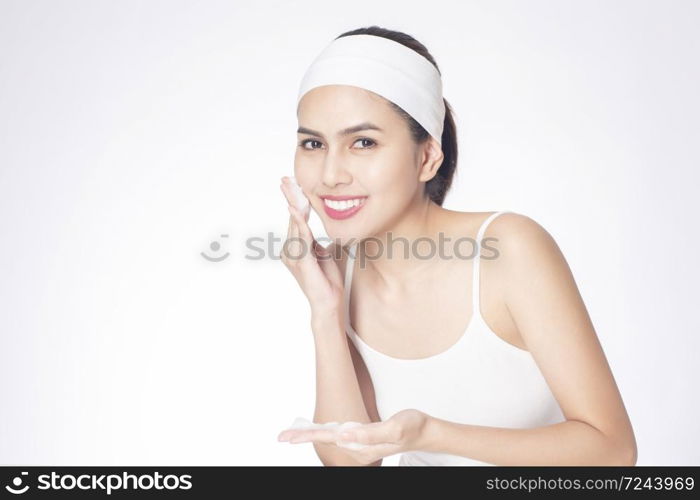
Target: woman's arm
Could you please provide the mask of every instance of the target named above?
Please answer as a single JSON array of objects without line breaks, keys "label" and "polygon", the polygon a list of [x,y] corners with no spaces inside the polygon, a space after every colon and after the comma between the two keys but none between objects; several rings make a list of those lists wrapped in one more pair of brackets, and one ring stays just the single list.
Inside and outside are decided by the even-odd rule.
[{"label": "woman's arm", "polygon": [[[280,258],[298,282],[309,301],[311,312],[311,325],[316,351],[316,406],[313,422],[318,423],[353,421],[370,424],[370,417],[376,414],[376,404],[366,409],[363,397],[370,400],[367,387],[372,385],[368,375],[361,377],[361,372],[356,373],[354,364],[358,364],[349,349],[349,341],[345,332],[343,299],[344,281],[340,262],[345,261],[341,249],[333,241],[327,249],[316,241],[304,215],[296,209],[294,196],[288,177],[282,177],[281,189],[289,204],[290,217],[287,237]],[[335,447],[335,433],[331,433],[334,438],[330,443],[315,444],[315,450],[324,465],[381,465],[382,459],[359,462],[342,447]],[[293,434],[293,430],[287,429],[278,435],[278,440],[286,440],[285,436]]]},{"label": "woman's arm", "polygon": [[557,244],[548,232],[533,220],[521,214],[503,214],[489,226],[489,236],[497,238],[497,243],[488,245],[499,250],[499,255],[490,267],[503,285],[504,300],[523,339],[558,402],[567,421],[537,428],[525,429],[497,428],[453,423],[431,417],[426,427],[425,446],[427,450],[451,453],[498,465],[636,465],[637,449],[633,429],[617,386],[569,267]]},{"label": "woman's arm", "polygon": [[[368,424],[372,421],[367,411],[352,359],[346,333],[343,328],[341,319],[331,318],[312,318],[312,327],[316,349],[316,405],[313,421],[317,423],[354,421]],[[358,462],[349,456],[344,449],[333,444],[315,442],[314,447],[322,463],[327,466],[365,465]],[[367,465],[380,466],[382,459]]]},{"label": "woman's arm", "polygon": [[517,429],[479,426],[456,423],[429,416],[421,450],[454,454],[501,466],[526,466],[543,465],[558,466],[581,465],[596,465],[630,466],[636,464],[636,450],[585,422],[572,420],[541,427],[526,429]]},{"label": "woman's arm", "polygon": [[[316,407],[313,421],[317,423],[352,421],[366,423],[378,420],[371,392],[371,380],[367,375],[366,370],[360,360],[354,360],[351,345],[344,328],[344,318],[334,315],[327,317],[312,317],[312,326],[316,355]],[[366,465],[356,461],[345,452],[343,448],[332,444],[315,442],[314,447],[323,464],[327,466]],[[367,465],[379,467],[382,463],[382,459]],[[336,255],[332,243],[329,249],[332,255]],[[369,403],[369,412],[365,403]]]}]

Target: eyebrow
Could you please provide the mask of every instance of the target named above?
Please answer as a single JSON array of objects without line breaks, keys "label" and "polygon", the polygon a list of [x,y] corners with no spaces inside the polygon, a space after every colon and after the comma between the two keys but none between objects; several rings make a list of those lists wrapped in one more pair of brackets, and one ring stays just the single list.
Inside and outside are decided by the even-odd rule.
[{"label": "eyebrow", "polygon": [[[375,130],[379,132],[384,132],[384,130],[377,126],[369,122],[365,122],[360,124],[346,128],[337,132],[337,136],[339,137],[352,134],[364,130]],[[322,137],[324,137],[322,133],[300,126],[297,131],[297,133],[312,135]]]}]

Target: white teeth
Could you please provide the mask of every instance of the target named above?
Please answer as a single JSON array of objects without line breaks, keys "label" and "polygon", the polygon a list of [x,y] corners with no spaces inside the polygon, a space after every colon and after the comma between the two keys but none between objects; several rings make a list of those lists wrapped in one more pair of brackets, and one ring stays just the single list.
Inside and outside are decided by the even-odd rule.
[{"label": "white teeth", "polygon": [[344,211],[364,203],[364,199],[355,199],[349,200],[337,201],[326,199],[324,199],[324,203],[329,207],[335,210]]}]

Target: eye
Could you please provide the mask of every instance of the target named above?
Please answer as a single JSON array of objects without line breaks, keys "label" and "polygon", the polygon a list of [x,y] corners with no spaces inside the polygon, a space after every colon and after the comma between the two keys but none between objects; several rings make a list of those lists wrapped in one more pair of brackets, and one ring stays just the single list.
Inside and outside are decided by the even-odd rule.
[{"label": "eye", "polygon": [[[319,149],[313,146],[309,148],[307,144],[311,143],[311,144],[315,143],[321,145],[320,141],[313,139],[305,139],[299,142],[299,146],[303,149],[310,150]],[[365,141],[360,149],[368,149],[372,147],[376,144],[372,139],[366,138],[360,138],[355,141],[354,145],[355,144],[361,141]]]},{"label": "eye", "polygon": [[310,150],[317,149],[313,147],[309,148],[305,147],[307,143],[316,143],[320,144],[320,142],[316,140],[312,139],[305,139],[300,142],[299,145],[301,147],[304,149]]},{"label": "eye", "polygon": [[371,145],[367,147],[363,147],[360,149],[368,149],[372,147],[372,145],[376,144],[372,139],[366,138],[361,138],[354,142],[356,143],[362,141],[367,141],[372,144]]}]

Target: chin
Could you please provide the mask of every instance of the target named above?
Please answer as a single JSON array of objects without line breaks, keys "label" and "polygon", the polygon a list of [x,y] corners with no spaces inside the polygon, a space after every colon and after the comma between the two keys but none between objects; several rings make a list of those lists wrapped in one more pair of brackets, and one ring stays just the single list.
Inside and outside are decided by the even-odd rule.
[{"label": "chin", "polygon": [[[372,232],[377,228],[373,223],[371,227],[366,227],[364,226],[360,228],[350,228],[348,223],[343,221],[337,221],[330,219],[327,224],[324,224],[327,236],[330,241],[326,244],[324,241],[324,246],[326,246],[332,242],[340,246],[353,246],[364,239],[372,237],[376,233]],[[347,230],[342,230],[346,228],[347,226]],[[341,222],[338,224],[335,222]]]}]

